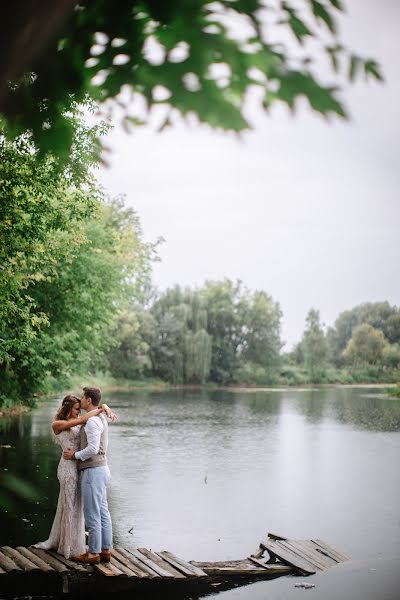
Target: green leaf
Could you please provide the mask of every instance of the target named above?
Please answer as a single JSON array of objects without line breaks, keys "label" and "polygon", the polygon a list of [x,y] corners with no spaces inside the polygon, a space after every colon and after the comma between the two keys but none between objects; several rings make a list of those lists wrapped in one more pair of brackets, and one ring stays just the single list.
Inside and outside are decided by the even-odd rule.
[{"label": "green leaf", "polygon": [[329,0],[330,4],[335,8],[340,11],[343,11],[343,6],[341,1],[339,0]]},{"label": "green leaf", "polygon": [[335,47],[326,47],[326,50],[331,60],[332,66],[332,67],[336,73],[339,71],[339,63],[337,53],[338,55],[338,49],[335,45]]},{"label": "green leaf", "polygon": [[356,77],[360,67],[362,63],[362,60],[356,55],[351,55],[350,59],[349,70],[349,74],[348,74],[350,81],[354,81]]},{"label": "green leaf", "polygon": [[312,9],[314,15],[317,20],[321,20],[325,23],[328,28],[332,33],[336,33],[336,25],[332,17],[322,3],[317,0],[311,0]]},{"label": "green leaf", "polygon": [[320,86],[309,72],[289,71],[281,80],[280,87],[278,94],[279,98],[288,104],[288,106],[293,110],[296,97],[303,95],[307,98],[312,108],[324,115],[334,113],[342,117],[347,117],[343,106],[335,97],[336,88]]},{"label": "green leaf", "polygon": [[307,26],[298,16],[295,10],[285,2],[282,3],[282,8],[288,15],[288,24],[300,44],[304,43],[303,42],[303,38],[307,36],[312,36],[313,34]]},{"label": "green leaf", "polygon": [[372,60],[369,60],[365,61],[364,66],[365,75],[374,77],[376,80],[384,82],[384,78],[383,75],[380,70],[380,66],[376,63],[377,62]]}]

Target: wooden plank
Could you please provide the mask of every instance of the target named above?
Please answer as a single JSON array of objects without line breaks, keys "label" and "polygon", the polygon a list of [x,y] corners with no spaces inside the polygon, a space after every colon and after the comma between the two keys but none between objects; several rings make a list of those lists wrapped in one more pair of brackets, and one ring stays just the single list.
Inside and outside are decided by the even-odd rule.
[{"label": "wooden plank", "polygon": [[187,576],[203,577],[208,575],[206,573],[194,565],[179,558],[172,553],[168,551],[157,552],[159,556],[168,562],[177,569]]},{"label": "wooden plank", "polygon": [[201,569],[209,575],[225,575],[225,574],[242,576],[243,575],[257,576],[263,577],[278,574],[288,574],[294,571],[293,567],[279,563],[272,565],[267,564],[261,569],[248,559],[243,560],[236,560],[221,562],[202,562],[194,561],[189,564],[193,564]]},{"label": "wooden plank", "polygon": [[109,577],[115,577],[115,574],[111,568],[109,568],[110,563],[103,563],[99,563],[94,565],[94,569],[98,571],[103,575]]},{"label": "wooden plank", "polygon": [[16,548],[20,554],[24,555],[27,558],[33,563],[37,565],[40,569],[40,570],[45,572],[50,571],[54,571],[53,567],[52,567],[37,556],[28,549],[20,546]]},{"label": "wooden plank", "polygon": [[119,547],[117,550],[124,556],[129,559],[130,562],[138,569],[144,574],[140,577],[156,578],[161,577],[141,561],[136,558],[129,550]]},{"label": "wooden plank", "polygon": [[51,550],[47,550],[46,552],[53,557],[64,564],[71,569],[80,572],[84,572],[88,573],[93,572],[92,565],[86,565],[78,563],[66,558],[55,551]]},{"label": "wooden plank", "polygon": [[32,552],[52,567],[55,571],[59,572],[63,572],[68,571],[68,567],[60,561],[49,554],[44,550],[32,546],[28,549]]},{"label": "wooden plank", "polygon": [[288,538],[281,536],[280,535],[269,532],[266,536],[274,541],[281,540],[287,540]]},{"label": "wooden plank", "polygon": [[284,562],[289,564],[295,567],[305,574],[316,574],[316,568],[310,563],[304,559],[300,557],[292,551],[287,549],[282,546],[282,542],[267,540],[263,545],[267,551],[270,551],[277,556]]},{"label": "wooden plank", "polygon": [[[260,544],[259,547],[251,556],[256,559],[260,559],[263,556],[265,548],[265,544],[267,543],[268,539],[274,541],[282,540],[286,540],[287,538],[275,533],[269,532],[267,535],[267,540],[263,540]],[[269,561],[268,560],[269,564],[273,563],[276,559],[272,556]]]},{"label": "wooden plank", "polygon": [[156,554],[149,550],[145,548],[138,548],[137,550],[143,554],[162,569],[170,573],[170,575],[176,579],[183,579],[186,577],[182,573],[172,566],[167,562]]},{"label": "wooden plank", "polygon": [[335,549],[327,543],[324,541],[320,539],[312,539],[314,540],[310,540],[319,546],[319,547],[331,557],[338,562],[345,562],[349,560],[351,560],[350,557],[343,553]]},{"label": "wooden plank", "polygon": [[40,568],[30,560],[21,554],[16,550],[8,546],[4,546],[0,548],[3,553],[15,562],[21,568],[26,571],[40,571]]},{"label": "wooden plank", "polygon": [[124,571],[114,564],[115,562],[116,561],[112,561],[108,563],[100,563],[94,566],[97,567],[100,565],[104,565],[106,567],[111,571],[114,576],[119,577],[127,577],[127,573],[124,572]]},{"label": "wooden plank", "polygon": [[133,577],[137,579],[138,579],[138,575],[132,569],[128,567],[123,563],[122,563],[116,558],[115,553],[114,551],[113,554],[111,558],[111,564],[115,567],[122,571],[126,576],[131,578]]},{"label": "wooden plank", "polygon": [[329,555],[326,551],[322,550],[314,541],[310,540],[305,541],[301,542],[306,547],[310,549],[316,557],[317,556],[325,564],[328,569],[336,565],[338,561],[334,557]]},{"label": "wooden plank", "polygon": [[249,560],[256,565],[264,569],[270,569],[270,565],[263,563],[259,560],[256,558],[252,556],[249,556],[248,559]]},{"label": "wooden plank", "polygon": [[299,541],[295,540],[287,540],[278,542],[283,545],[281,546],[291,551],[296,554],[301,558],[312,564],[317,571],[322,571],[326,570],[326,566],[324,565],[322,560],[317,556],[312,555],[310,556],[307,550],[301,544],[301,542],[299,546]]},{"label": "wooden plank", "polygon": [[306,541],[292,540],[280,541],[281,544],[297,553],[299,556],[304,558],[312,564],[319,570],[323,571],[332,566],[332,561],[328,566],[323,556],[314,551],[313,548],[308,547]]},{"label": "wooden plank", "polygon": [[125,556],[122,552],[123,549],[117,549],[113,548],[112,556],[116,558],[121,564],[132,571],[137,577],[142,578],[147,578],[150,576],[145,572],[135,565],[129,560],[129,556]]},{"label": "wooden plank", "polygon": [[144,563],[147,567],[151,569],[162,578],[169,578],[174,577],[170,573],[161,567],[156,564],[150,559],[146,557],[146,556],[136,549],[129,549],[129,552],[139,560]]},{"label": "wooden plank", "polygon": [[23,570],[11,559],[2,552],[0,552],[0,567],[8,573],[18,572],[22,572]]}]

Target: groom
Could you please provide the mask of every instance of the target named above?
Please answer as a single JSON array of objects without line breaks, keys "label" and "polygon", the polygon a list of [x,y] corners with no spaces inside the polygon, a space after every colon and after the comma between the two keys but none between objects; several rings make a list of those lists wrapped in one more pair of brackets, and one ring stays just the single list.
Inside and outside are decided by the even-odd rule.
[{"label": "groom", "polygon": [[[80,431],[80,450],[75,452],[71,449],[64,450],[63,457],[68,460],[78,460],[78,466],[81,476],[81,490],[83,501],[85,521],[88,531],[88,552],[72,558],[75,562],[89,564],[96,564],[101,561],[109,563],[111,559],[112,537],[112,526],[110,514],[108,508],[106,487],[110,479],[110,473],[106,457],[108,442],[108,424],[104,415],[100,414],[89,419]],[[101,392],[99,388],[85,387],[80,400],[82,409],[89,412],[97,408],[101,399]]]}]

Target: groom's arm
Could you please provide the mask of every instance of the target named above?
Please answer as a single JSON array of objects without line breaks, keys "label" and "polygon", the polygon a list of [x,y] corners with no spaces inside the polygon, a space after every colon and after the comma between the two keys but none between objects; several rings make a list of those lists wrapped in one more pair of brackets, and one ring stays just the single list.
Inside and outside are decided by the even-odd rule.
[{"label": "groom's arm", "polygon": [[98,454],[100,446],[101,435],[103,430],[103,425],[100,420],[94,417],[88,420],[85,427],[86,437],[87,435],[88,444],[85,448],[79,451],[75,452],[74,457],[80,460],[85,461],[94,456]]}]

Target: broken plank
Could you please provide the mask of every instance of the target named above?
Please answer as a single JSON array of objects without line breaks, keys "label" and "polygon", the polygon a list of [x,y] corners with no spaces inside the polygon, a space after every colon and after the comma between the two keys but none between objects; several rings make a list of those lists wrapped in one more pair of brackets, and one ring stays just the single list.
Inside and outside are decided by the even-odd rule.
[{"label": "broken plank", "polygon": [[327,555],[332,557],[333,558],[338,562],[345,562],[351,559],[350,558],[349,556],[335,549],[324,541],[320,539],[313,539],[311,541],[318,545]]},{"label": "broken plank", "polygon": [[282,546],[281,542],[269,540],[262,544],[268,552],[271,552],[283,561],[298,569],[305,574],[316,574],[316,567],[304,559],[300,557],[294,552]]},{"label": "broken plank", "polygon": [[249,560],[253,563],[261,568],[269,570],[270,566],[271,565],[267,565],[259,560],[253,556],[249,556],[248,559]]},{"label": "broken plank", "polygon": [[159,566],[164,570],[168,571],[175,579],[183,579],[186,577],[183,574],[155,553],[145,548],[137,548],[137,549],[154,563]]},{"label": "broken plank", "polygon": [[322,571],[326,570],[331,566],[333,566],[332,561],[328,566],[324,557],[308,546],[306,541],[290,540],[281,541],[282,545],[292,550],[300,556],[304,558],[312,564],[316,566],[317,569]]},{"label": "broken plank", "polygon": [[274,541],[281,540],[286,540],[289,538],[281,536],[280,535],[269,532],[267,535],[267,537]]}]

